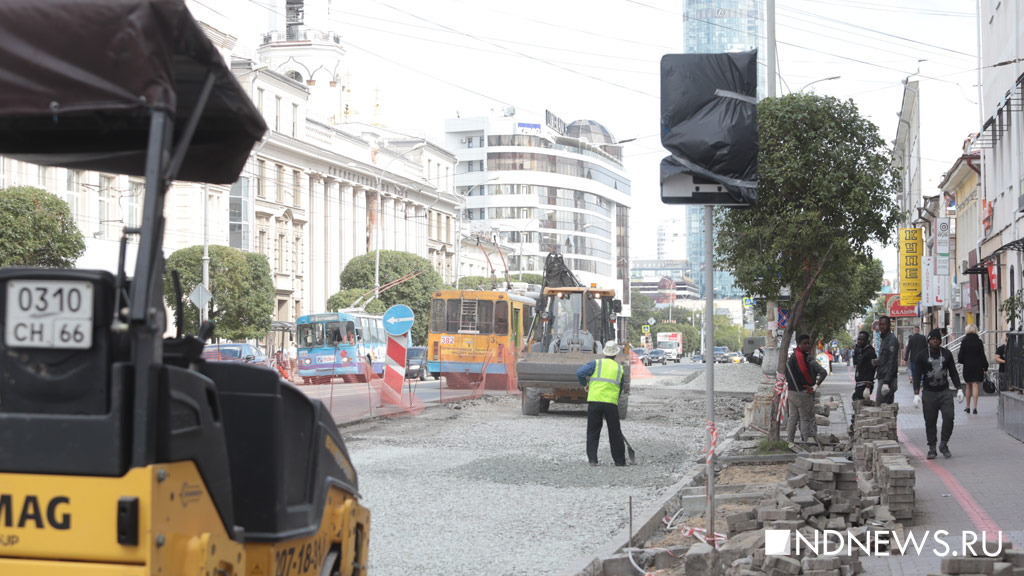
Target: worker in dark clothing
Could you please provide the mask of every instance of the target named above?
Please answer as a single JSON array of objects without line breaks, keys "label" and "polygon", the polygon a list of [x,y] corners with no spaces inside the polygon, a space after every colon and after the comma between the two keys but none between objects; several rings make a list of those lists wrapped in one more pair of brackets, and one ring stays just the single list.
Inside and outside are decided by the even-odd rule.
[{"label": "worker in dark clothing", "polygon": [[923,405],[927,441],[929,448],[927,459],[934,459],[936,455],[936,426],[939,412],[942,412],[942,427],[938,449],[946,459],[952,455],[947,445],[954,427],[954,417],[953,394],[948,385],[948,378],[952,379],[956,392],[956,400],[961,403],[965,400],[953,356],[949,350],[941,346],[941,330],[933,329],[928,336],[928,348],[917,355],[914,361],[916,365],[914,381],[914,408]]},{"label": "worker in dark clothing", "polygon": [[853,394],[853,400],[862,400],[865,391],[869,391],[874,383],[876,368],[873,362],[877,357],[873,346],[870,345],[869,334],[865,331],[860,331],[853,354],[855,371],[855,390]]},{"label": "worker in dark clothing", "polygon": [[788,389],[787,424],[788,441],[793,443],[798,423],[804,441],[815,440],[814,392],[816,387],[824,380],[828,373],[816,360],[810,335],[802,334],[797,337],[797,346],[786,364],[786,372]]},{"label": "worker in dark clothing", "polygon": [[621,349],[614,341],[608,341],[603,350],[604,358],[589,362],[576,371],[578,383],[587,388],[588,396],[586,453],[591,466],[598,466],[597,452],[603,421],[607,423],[611,452],[615,466],[626,466],[624,438],[621,432],[618,405],[623,374],[622,366],[614,359]]},{"label": "worker in dark clothing", "polygon": [[899,357],[899,341],[891,331],[891,319],[884,315],[879,317],[878,321],[881,340],[877,353],[876,372],[877,387],[876,392],[876,404],[893,404],[897,388]]},{"label": "worker in dark clothing", "polygon": [[915,366],[914,366],[917,355],[928,347],[928,342],[926,337],[920,333],[920,327],[916,326],[913,329],[913,333],[908,339],[906,347],[903,356],[904,363],[907,364],[911,380],[913,382]]}]

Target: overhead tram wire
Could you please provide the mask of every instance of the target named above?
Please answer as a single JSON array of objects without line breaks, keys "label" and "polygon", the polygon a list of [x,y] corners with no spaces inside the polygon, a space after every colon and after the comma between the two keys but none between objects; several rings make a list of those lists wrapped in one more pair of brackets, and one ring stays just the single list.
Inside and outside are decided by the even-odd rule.
[{"label": "overhead tram wire", "polygon": [[[478,36],[483,39],[532,47],[540,49],[550,50],[573,53],[603,58],[611,58],[646,63],[650,63],[649,59],[610,54],[598,53],[569,48],[564,48],[489,36]],[[462,35],[462,33],[454,30],[406,22],[398,23],[390,19],[345,11],[339,10],[337,12],[359,17],[405,26],[449,34]],[[330,21],[343,25],[350,25],[372,30],[381,31],[386,30],[379,29],[331,18]],[[653,48],[664,48],[658,45],[635,42],[643,46]],[[457,45],[468,49],[483,50],[466,46]],[[424,40],[422,37],[405,36]],[[393,31],[385,31],[393,34],[400,34]]]},{"label": "overhead tram wire", "polygon": [[[818,48],[814,48],[780,40],[776,40],[777,44],[784,45],[803,50],[811,51],[819,54],[865,65],[897,72],[903,75],[912,75],[913,73],[904,70],[838,54],[823,51]],[[681,13],[644,3],[637,0],[622,0],[626,2],[639,5],[647,8],[681,17]],[[690,17],[691,20],[732,31],[749,34],[748,31],[728,26],[716,22]],[[917,73],[916,75],[922,78],[936,80],[947,83],[953,84],[957,83],[935,77],[924,75]],[[754,35],[754,37],[761,39],[766,37],[762,35]]]},{"label": "overhead tram wire", "polygon": [[976,15],[974,12],[962,12],[914,8],[910,7],[893,6],[892,4],[882,4],[863,2],[859,2],[855,0],[843,0],[836,2],[825,0],[803,0],[803,1],[832,6],[850,7],[874,10],[933,16],[972,17]]},{"label": "overhead tram wire", "polygon": [[652,98],[660,100],[660,95],[656,95],[611,81],[564,66],[556,64],[550,61],[527,54],[475,36],[466,32],[463,32],[409,12],[395,7],[379,0],[373,0],[377,3],[390,8],[398,12],[442,27],[451,30],[480,42],[500,48],[528,59],[542,63],[565,71],[628,91]]},{"label": "overhead tram wire", "polygon": [[[910,43],[915,44],[969,58],[976,58],[976,55],[920,41],[890,33],[851,23],[821,15],[792,8],[781,6],[782,10],[788,12],[793,12],[805,16],[840,24],[844,26],[872,33],[882,37],[887,37]],[[796,20],[813,24],[811,21],[790,16],[789,17]],[[840,28],[826,26],[822,26],[835,30],[843,30]]]},{"label": "overhead tram wire", "polygon": [[[491,50],[422,37],[409,35],[402,32],[377,28],[363,25],[359,25],[360,29],[373,31],[431,43],[455,47],[478,52],[506,56],[519,56],[502,50]],[[653,70],[649,71],[607,67],[593,64],[550,60],[556,63],[610,71],[649,75],[656,75],[659,73]],[[649,63],[648,60],[637,58],[628,58],[635,61]],[[566,50],[572,52],[588,54],[584,52],[573,50]],[[591,54],[603,58],[607,56]],[[331,20],[340,24],[339,20]],[[437,31],[451,33],[443,30]],[[557,48],[550,48],[557,51]]]}]

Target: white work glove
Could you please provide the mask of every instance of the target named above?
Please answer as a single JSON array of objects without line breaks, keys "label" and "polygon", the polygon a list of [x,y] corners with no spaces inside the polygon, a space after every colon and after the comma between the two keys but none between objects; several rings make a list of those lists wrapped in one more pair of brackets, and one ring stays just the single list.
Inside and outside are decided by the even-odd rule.
[{"label": "white work glove", "polygon": [[963,403],[965,398],[962,388],[957,390],[956,401],[959,403]]},{"label": "white work glove", "polygon": [[888,384],[886,384],[882,386],[881,391],[881,397],[883,398],[888,396],[890,392],[890,388]]},{"label": "white work glove", "polygon": [[919,408],[921,403],[921,399],[919,394],[915,394],[913,402],[913,405],[915,409]]}]

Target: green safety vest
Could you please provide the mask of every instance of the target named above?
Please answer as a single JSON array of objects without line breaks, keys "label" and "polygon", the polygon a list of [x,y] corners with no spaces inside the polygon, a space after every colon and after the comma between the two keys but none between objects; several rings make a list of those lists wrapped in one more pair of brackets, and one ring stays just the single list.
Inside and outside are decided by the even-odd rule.
[{"label": "green safety vest", "polygon": [[597,359],[594,372],[589,379],[589,389],[587,402],[605,402],[617,405],[620,392],[620,384],[622,373],[622,367],[612,358]]}]

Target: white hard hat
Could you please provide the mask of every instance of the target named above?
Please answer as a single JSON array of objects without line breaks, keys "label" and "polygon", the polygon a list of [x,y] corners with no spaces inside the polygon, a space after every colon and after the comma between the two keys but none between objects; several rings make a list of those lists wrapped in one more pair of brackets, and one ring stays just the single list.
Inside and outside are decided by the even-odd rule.
[{"label": "white hard hat", "polygon": [[615,341],[608,341],[605,345],[602,353],[606,356],[614,356],[618,354],[621,349]]}]

